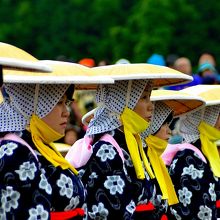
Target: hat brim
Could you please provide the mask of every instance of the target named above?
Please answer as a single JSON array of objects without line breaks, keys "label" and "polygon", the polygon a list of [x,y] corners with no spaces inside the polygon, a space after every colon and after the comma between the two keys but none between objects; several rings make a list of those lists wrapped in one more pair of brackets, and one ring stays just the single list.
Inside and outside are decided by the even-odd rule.
[{"label": "hat brim", "polygon": [[25,69],[8,69],[3,67],[3,77],[4,83],[28,83],[51,84],[75,84],[75,89],[95,89],[98,84],[111,84],[115,82],[111,77],[105,76],[100,75],[94,72],[91,68],[75,63],[59,61],[43,60],[39,60],[37,64],[51,68],[51,72],[35,71]]},{"label": "hat brim", "polygon": [[187,83],[192,81],[193,80],[192,76],[187,75],[173,69],[163,66],[149,64],[141,63],[135,63],[131,64],[121,64],[102,66],[91,68],[94,69],[96,73],[102,74],[104,76],[108,76],[112,78],[117,81],[118,80],[125,80],[146,79],[151,79],[153,82],[153,86],[156,87],[161,87],[170,85],[174,85]]},{"label": "hat brim", "polygon": [[1,90],[0,93],[0,105],[3,101],[3,96]]},{"label": "hat brim", "polygon": [[38,59],[33,56],[25,51],[17,47],[10,44],[5,43],[1,42],[0,43],[0,57],[6,58],[10,58],[15,59],[13,58],[19,59],[25,61],[38,61]]},{"label": "hat brim", "polygon": [[197,86],[192,86],[184,89],[180,91],[186,92],[192,95],[196,95],[200,97],[205,100],[206,104],[206,106],[216,105],[220,104],[220,85],[195,85]]},{"label": "hat brim", "polygon": [[47,72],[51,72],[52,70],[53,69],[49,66],[44,64],[37,61],[29,61],[19,60],[15,58],[10,58],[0,57],[0,64],[3,68],[5,70],[9,69],[10,70],[16,70],[29,71],[36,72],[34,71]]},{"label": "hat brim", "polygon": [[163,102],[171,108],[174,112],[174,117],[177,117],[193,111],[203,107],[205,104],[205,102],[201,97],[193,95],[190,95],[181,91],[167,90],[153,90],[150,98],[152,102],[158,101],[162,101]]},{"label": "hat brim", "polygon": [[75,89],[96,89],[98,84],[111,84],[115,81],[110,77],[106,76],[102,76],[99,74],[93,73],[92,69],[79,64],[67,62],[57,61],[38,60],[30,54],[23,50],[19,48],[9,44],[0,42],[0,64],[3,68],[3,79],[4,83],[29,83],[52,84],[75,84]]},{"label": "hat brim", "polygon": [[38,61],[38,59],[33,56],[25,51],[19,48],[12,45],[6,43],[0,42],[0,65],[3,66],[4,69],[12,69],[14,70],[19,69],[24,70],[28,69],[33,71],[38,70],[36,71],[51,72],[51,68],[48,66],[43,64],[39,64]]}]

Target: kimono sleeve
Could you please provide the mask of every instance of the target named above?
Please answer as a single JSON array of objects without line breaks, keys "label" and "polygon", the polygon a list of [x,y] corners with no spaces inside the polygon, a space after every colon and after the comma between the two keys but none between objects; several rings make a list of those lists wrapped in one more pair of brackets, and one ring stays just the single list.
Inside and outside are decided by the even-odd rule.
[{"label": "kimono sleeve", "polygon": [[49,196],[44,189],[43,184],[45,177],[41,173],[38,162],[32,152],[25,146],[19,143],[7,140],[1,142],[0,151],[0,196],[1,200],[0,205],[0,219],[45,219],[45,220],[49,219],[49,211],[50,209],[48,200]]}]

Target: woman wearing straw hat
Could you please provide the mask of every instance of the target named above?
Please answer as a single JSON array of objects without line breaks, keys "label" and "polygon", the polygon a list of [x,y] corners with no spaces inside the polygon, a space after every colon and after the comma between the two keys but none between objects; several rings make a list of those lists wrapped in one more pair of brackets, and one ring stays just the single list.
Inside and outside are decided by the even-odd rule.
[{"label": "woman wearing straw hat", "polygon": [[[82,219],[84,215],[83,206],[85,202],[85,191],[82,183],[75,168],[64,159],[54,146],[53,142],[61,138],[64,134],[69,114],[66,107],[68,99],[72,97],[74,88],[70,85],[79,81],[83,84],[99,82],[98,77],[93,77],[90,69],[77,64],[62,62],[48,61],[42,65],[46,67],[52,71],[45,72],[40,70],[42,66],[41,62],[34,62],[21,60],[1,59],[0,57],[0,62],[3,67],[5,96],[3,101],[0,105],[0,132],[1,137],[0,144],[0,195],[1,199],[0,208],[0,219],[39,219],[43,220],[52,219]],[[25,68],[31,69],[36,71],[24,70],[19,70],[19,66]],[[10,61],[16,69],[10,69]],[[111,78],[108,83],[114,82]]]},{"label": "woman wearing straw hat", "polygon": [[[85,137],[74,144],[71,149],[66,155],[66,159],[76,167],[80,169],[83,181],[87,189],[87,206],[89,219],[111,219],[115,218],[122,219],[140,219],[144,218],[144,213],[151,208],[150,201],[154,200],[155,191],[154,183],[150,180],[155,177],[147,158],[143,150],[141,139],[139,134],[146,129],[152,114],[153,106],[149,99],[152,88],[152,83],[158,85],[168,82],[166,80],[167,75],[162,70],[164,68],[151,65],[146,65],[123,64],[121,65],[94,68],[98,71],[104,71],[102,73],[122,80],[116,81],[114,85],[104,85],[99,87],[96,93],[96,99],[99,106],[95,111],[93,119],[89,123],[87,132]],[[154,216],[158,220],[158,216]]]},{"label": "woman wearing straw hat", "polygon": [[206,85],[198,85],[182,90],[192,95],[198,95],[205,100],[206,106],[198,110],[180,117],[179,127],[179,131],[183,138],[185,144],[175,145],[168,145],[168,146],[162,156],[163,159],[168,166],[170,175],[177,193],[178,191],[179,204],[172,207],[171,210],[172,214],[181,219],[217,219],[216,200],[219,199],[218,191],[219,191],[218,179],[220,175],[220,161],[215,141],[220,139],[219,123],[220,107],[220,86]]},{"label": "woman wearing straw hat", "polygon": [[178,197],[174,187],[171,179],[164,163],[160,157],[163,152],[167,146],[171,133],[170,125],[172,122],[173,118],[191,111],[202,107],[204,105],[204,101],[199,97],[187,94],[179,91],[163,90],[157,90],[152,92],[151,101],[155,102],[153,116],[150,127],[142,134],[143,139],[145,139],[147,146],[146,151],[150,161],[159,185],[158,184],[159,191],[158,189],[157,200],[162,204],[167,201],[169,206],[172,206],[179,203]]}]

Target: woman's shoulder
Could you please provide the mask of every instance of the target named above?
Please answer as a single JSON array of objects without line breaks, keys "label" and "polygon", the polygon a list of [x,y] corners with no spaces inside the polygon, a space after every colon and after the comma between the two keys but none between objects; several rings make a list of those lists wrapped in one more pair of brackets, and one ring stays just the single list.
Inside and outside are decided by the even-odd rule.
[{"label": "woman's shoulder", "polygon": [[8,140],[2,140],[0,146],[0,160],[2,164],[7,165],[11,168],[11,167],[15,167],[22,163],[22,161],[32,161],[37,163],[37,156],[36,156],[34,151],[25,145],[25,144],[15,140],[6,139]]}]

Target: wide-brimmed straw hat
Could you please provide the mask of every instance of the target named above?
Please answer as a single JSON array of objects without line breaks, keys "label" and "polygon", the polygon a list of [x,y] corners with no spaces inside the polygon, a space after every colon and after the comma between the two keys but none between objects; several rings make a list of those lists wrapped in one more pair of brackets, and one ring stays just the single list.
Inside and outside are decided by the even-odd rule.
[{"label": "wide-brimmed straw hat", "polygon": [[216,105],[220,104],[220,85],[198,85],[190,87],[189,87],[182,90],[181,91],[185,92],[192,95],[196,95],[200,97],[204,100],[205,100],[206,106]]},{"label": "wide-brimmed straw hat", "polygon": [[28,69],[33,71],[36,70],[44,72],[51,72],[52,69],[47,65],[38,63],[39,60],[30,54],[23,50],[19,48],[12,45],[6,43],[0,42],[0,66],[1,64],[4,68],[5,69],[21,69],[25,70]]},{"label": "wide-brimmed straw hat", "polygon": [[[3,68],[3,77],[4,83],[28,83],[51,84],[67,84],[72,83],[76,85],[75,87],[76,89],[93,89],[97,87],[97,84],[110,84],[115,82],[111,77],[107,76],[103,76],[99,73],[95,73],[92,69],[76,63],[58,61],[46,60],[38,60],[34,57],[21,49],[11,45],[10,44],[0,43],[0,64]],[[81,84],[83,84],[82,88],[81,88]]]},{"label": "wide-brimmed straw hat", "polygon": [[153,90],[150,98],[152,102],[161,101],[163,102],[172,109],[174,113],[174,117],[176,117],[190,112],[194,110],[199,110],[197,109],[205,105],[205,101],[201,97],[181,91],[167,90]]},{"label": "wide-brimmed straw hat", "polygon": [[95,72],[100,74],[104,76],[109,76],[113,78],[115,80],[125,80],[146,79],[152,79],[154,88],[155,87],[160,87],[164,86],[171,85],[181,84],[189,82],[193,80],[192,76],[187,75],[180,72],[176,70],[163,66],[141,63],[135,63],[131,64],[119,64],[103,66],[94,67]]},{"label": "wide-brimmed straw hat", "polygon": [[0,105],[3,101],[3,96],[0,90]]}]

